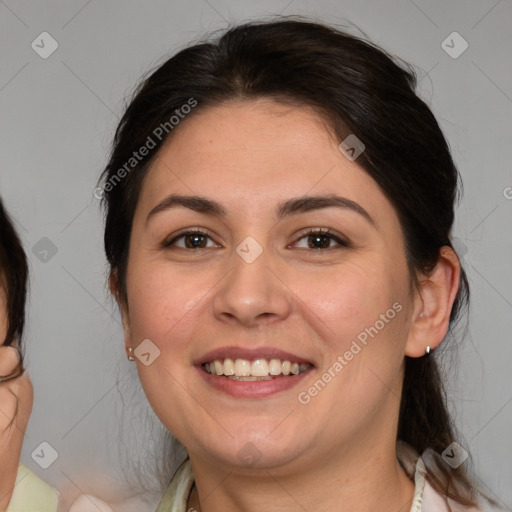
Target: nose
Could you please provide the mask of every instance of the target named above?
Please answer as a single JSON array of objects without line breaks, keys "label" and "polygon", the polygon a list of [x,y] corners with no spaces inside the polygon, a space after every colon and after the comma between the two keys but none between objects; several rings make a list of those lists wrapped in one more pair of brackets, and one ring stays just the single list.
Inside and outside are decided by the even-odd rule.
[{"label": "nose", "polygon": [[272,270],[270,251],[264,250],[258,258],[250,262],[234,252],[231,269],[220,284],[213,299],[214,316],[219,320],[248,327],[268,324],[282,320],[289,316],[292,308],[292,293],[276,270]]}]

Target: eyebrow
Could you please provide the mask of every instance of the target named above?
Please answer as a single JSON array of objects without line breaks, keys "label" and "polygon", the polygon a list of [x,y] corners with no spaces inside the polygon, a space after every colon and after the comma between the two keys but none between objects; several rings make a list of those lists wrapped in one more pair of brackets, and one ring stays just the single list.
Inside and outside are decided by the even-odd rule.
[{"label": "eyebrow", "polygon": [[[328,195],[312,196],[306,196],[289,199],[278,205],[276,212],[276,216],[278,220],[297,214],[326,208],[335,207],[350,210],[364,217],[371,225],[375,227],[375,222],[368,212],[361,206],[357,203],[349,199],[333,194]],[[219,203],[210,199],[200,196],[190,196],[171,194],[164,199],[151,210],[146,219],[146,223],[153,217],[160,213],[176,207],[182,207],[187,208],[198,213],[225,218],[227,215],[227,210]]]}]

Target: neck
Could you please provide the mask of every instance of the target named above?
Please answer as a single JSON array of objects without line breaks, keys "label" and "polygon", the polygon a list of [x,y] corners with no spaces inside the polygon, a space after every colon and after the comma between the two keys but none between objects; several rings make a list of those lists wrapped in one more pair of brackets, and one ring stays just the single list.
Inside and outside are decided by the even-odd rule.
[{"label": "neck", "polygon": [[191,462],[196,481],[187,506],[200,512],[218,512],[228,510],[279,512],[294,510],[314,510],[318,512],[336,511],[365,512],[376,510],[395,510],[399,512],[409,512],[413,500],[414,484],[407,476],[397,461],[394,449],[386,452],[371,447],[363,450],[346,450],[340,458],[339,452],[329,459],[324,458],[316,464],[311,461],[299,471],[288,471],[286,467],[247,472],[230,471],[220,472],[218,467],[206,466],[191,455]]}]

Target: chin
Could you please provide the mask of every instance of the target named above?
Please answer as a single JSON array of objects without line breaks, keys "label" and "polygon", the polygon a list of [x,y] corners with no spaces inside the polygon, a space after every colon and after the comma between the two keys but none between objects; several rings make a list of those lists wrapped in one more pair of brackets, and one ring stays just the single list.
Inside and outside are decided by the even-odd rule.
[{"label": "chin", "polygon": [[241,432],[234,429],[229,433],[234,437],[225,434],[220,438],[213,441],[211,436],[202,440],[197,444],[201,446],[199,451],[207,452],[208,458],[213,458],[218,463],[239,469],[258,470],[278,468],[296,461],[305,452],[310,444],[306,439],[293,435],[289,428],[278,433],[277,423],[273,424],[273,433],[267,422],[252,425],[250,429],[246,426]]}]

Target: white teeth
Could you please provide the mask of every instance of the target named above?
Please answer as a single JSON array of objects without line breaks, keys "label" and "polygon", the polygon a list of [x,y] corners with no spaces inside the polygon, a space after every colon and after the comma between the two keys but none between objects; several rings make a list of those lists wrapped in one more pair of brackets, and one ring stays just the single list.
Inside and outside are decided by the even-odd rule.
[{"label": "white teeth", "polygon": [[239,377],[247,377],[251,375],[251,365],[250,361],[243,359],[236,359],[235,362],[235,375]]},{"label": "white teeth", "polygon": [[[215,360],[214,362],[214,366],[215,374],[219,376],[222,375],[223,375],[223,365],[219,360]],[[211,365],[210,366],[211,368]]]},{"label": "white teeth", "polygon": [[256,377],[257,376],[239,377],[235,375],[226,377],[232,380],[243,381],[255,381],[268,380],[272,380],[272,377],[268,376]]},{"label": "white teeth", "polygon": [[288,360],[272,359],[268,360],[264,359],[256,359],[251,361],[244,359],[235,359],[227,358],[222,361],[218,359],[204,364],[203,366],[206,372],[218,376],[225,376],[235,380],[245,380],[249,381],[258,380],[271,380],[273,376],[286,375],[296,375],[305,371],[312,366],[308,363],[304,363],[292,362]]},{"label": "white teeth", "polygon": [[233,360],[229,358],[224,359],[223,367],[223,371],[224,375],[229,376],[235,375],[235,365]]},{"label": "white teeth", "polygon": [[278,359],[271,359],[269,362],[269,371],[270,375],[274,375],[274,376],[282,374],[281,373],[281,361]]},{"label": "white teeth", "polygon": [[264,359],[258,359],[254,361],[253,360],[251,367],[251,375],[257,377],[269,376],[269,366],[266,360]]}]

